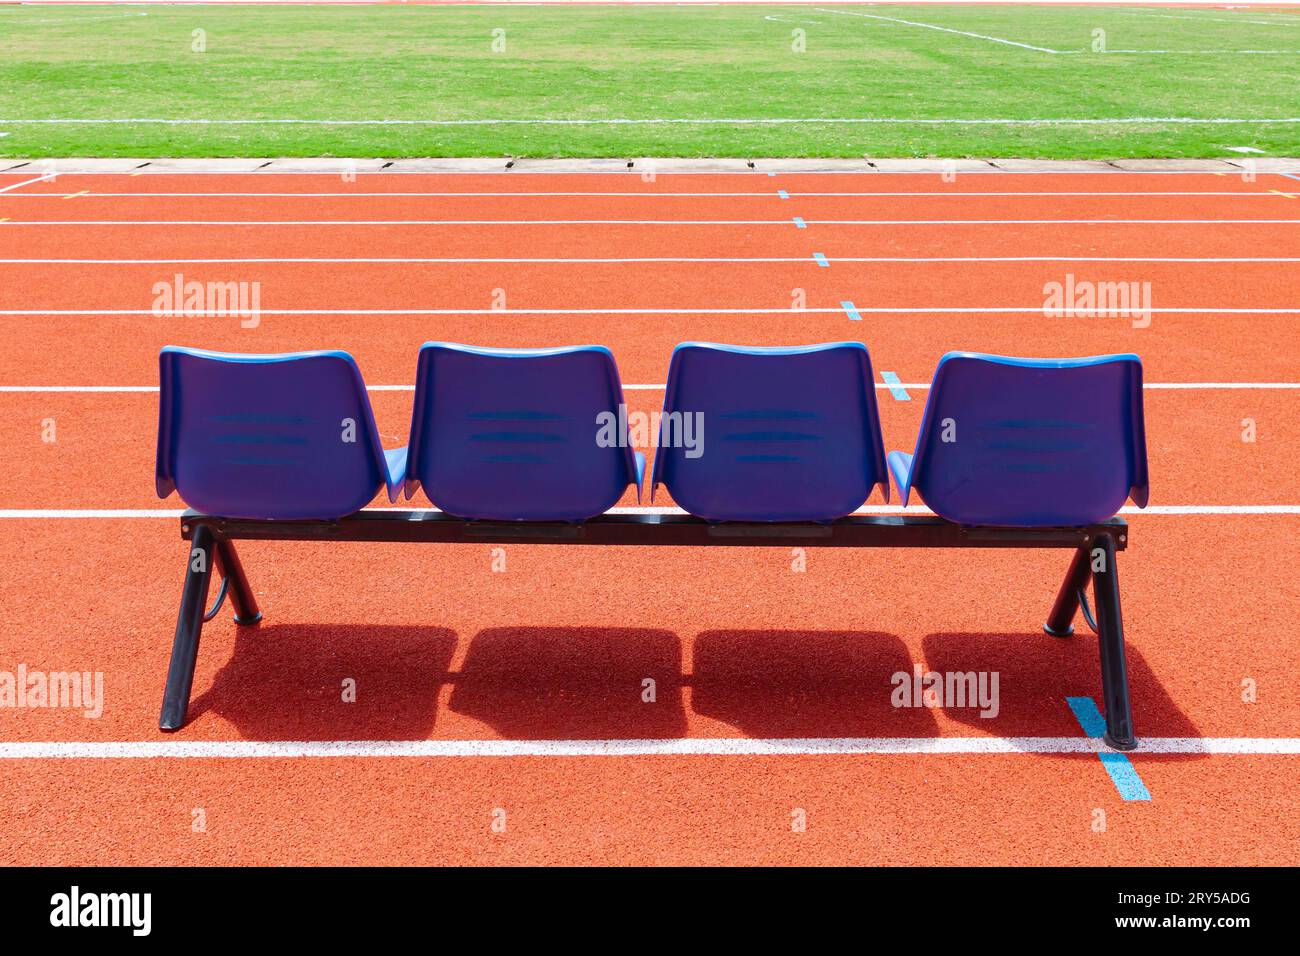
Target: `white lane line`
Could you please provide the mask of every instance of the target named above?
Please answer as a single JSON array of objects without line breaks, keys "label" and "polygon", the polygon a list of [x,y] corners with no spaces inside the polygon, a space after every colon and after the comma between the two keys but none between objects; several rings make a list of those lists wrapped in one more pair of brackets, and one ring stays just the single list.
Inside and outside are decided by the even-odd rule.
[{"label": "white lane line", "polygon": [[[337,309],[259,309],[260,316],[345,315],[349,316],[508,315],[788,315],[844,314],[843,308],[602,308],[586,309],[528,308],[480,309],[375,309],[359,308]],[[229,318],[237,316],[236,310],[214,311],[184,311],[162,315],[152,309],[0,309],[0,316],[19,317],[44,316],[147,316],[159,319]],[[1044,306],[1028,307],[858,307],[857,312],[865,314],[1007,314],[1044,315]],[[1192,314],[1277,315],[1300,314],[1300,308],[1167,307],[1145,309],[1142,313],[1180,315]],[[1134,315],[1134,309],[1109,308],[1093,308],[1094,317],[1128,318]]]},{"label": "white lane line", "polygon": [[[954,125],[958,126],[1111,125],[1259,125],[1300,124],[1300,117],[1240,118],[1203,117],[1139,117],[935,118],[901,117],[821,117],[615,118],[486,118],[464,119],[325,119],[291,118],[0,118],[0,125],[153,125],[176,126],[345,126],[405,127],[549,126],[643,126],[680,125],[722,126],[779,125]],[[1029,47],[1051,53],[1078,53],[1084,51],[1058,51]],[[1161,52],[1157,51],[1121,51],[1126,52]]]},{"label": "white lane line", "polygon": [[7,193],[25,186],[44,181],[48,181],[49,177],[45,175],[36,177],[0,188],[0,193]]},{"label": "white lane line", "polygon": [[[166,176],[254,177],[263,178],[270,176],[325,177],[337,180],[341,171],[338,167],[310,169],[296,168],[232,169],[225,167],[173,167],[166,168],[139,168],[131,170],[108,171],[100,169],[58,169],[59,176],[115,177]],[[1215,168],[1195,169],[1124,169],[1116,167],[1094,168],[1045,168],[1030,170],[1005,169],[991,165],[959,170],[963,177],[992,174],[1006,178],[1029,176],[1199,176],[1240,174],[1240,168],[1214,160]],[[624,169],[608,170],[515,167],[507,169],[504,164],[499,168],[457,169],[357,169],[357,177],[429,176],[434,178],[463,177],[579,176],[626,177],[630,173]],[[783,175],[871,177],[876,182],[883,176],[934,176],[943,170],[938,164],[928,168],[884,170],[867,167],[829,169],[799,169],[780,166],[781,159],[763,161],[767,169],[775,169]],[[751,169],[661,169],[656,174],[663,177],[740,176],[752,178],[762,174]],[[28,160],[0,170],[0,174],[18,174],[24,169],[36,167]],[[1068,167],[1069,161],[1059,161]]]},{"label": "white lane line", "polygon": [[1144,383],[1144,389],[1170,390],[1185,389],[1189,390],[1256,389],[1300,389],[1300,383],[1292,382],[1211,382],[1192,383]]},{"label": "white lane line", "polygon": [[[0,393],[158,393],[159,386],[0,386]],[[371,387],[375,390],[381,387]]]},{"label": "white lane line", "polygon": [[[596,258],[574,257],[555,258],[533,257],[299,257],[112,259],[48,258],[0,258],[0,264],[95,265],[222,264],[514,264],[641,264],[664,263],[778,263],[793,262],[811,264],[816,261],[807,256],[791,257],[606,257]],[[916,263],[1081,262],[1202,263],[1276,263],[1300,262],[1300,257],[1170,257],[1030,256],[926,257],[893,257],[826,256],[830,263]]]},{"label": "white lane line", "polygon": [[[1177,383],[1144,383],[1144,389],[1153,390],[1300,390],[1300,382],[1181,382]],[[28,386],[8,385],[0,387],[0,393],[159,393],[159,386]],[[374,392],[414,392],[415,385],[369,385],[366,390]],[[646,383],[642,384],[622,384],[624,391],[664,391],[664,383]],[[901,383],[895,386],[910,390],[927,390],[931,383]],[[873,383],[876,390],[887,390],[892,386],[882,383]]]},{"label": "white lane line", "polygon": [[[419,257],[354,257],[220,258],[129,259],[0,259],[0,264],[152,265],[159,264],[276,264],[281,263],[344,264],[349,263],[368,264],[564,264],[729,263],[755,263],[812,262],[807,256],[792,257],[637,257],[613,258],[462,257],[431,258]],[[1269,259],[1243,260],[1207,260],[1212,261],[1264,261],[1269,262],[1300,261],[1300,259]]]},{"label": "white lane line", "polygon": [[[597,225],[734,226],[776,225],[790,227],[791,218],[772,220],[607,219],[519,220],[495,219],[482,220],[438,219],[374,220],[12,220],[0,224],[0,229],[27,226],[43,227],[48,226],[336,226],[522,226]],[[1300,219],[1253,219],[879,219],[803,220],[809,225],[951,225],[1067,224],[1098,225],[1123,224],[1298,224]]]},{"label": "white lane line", "polygon": [[[604,191],[456,192],[163,192],[92,192],[87,198],[440,198],[503,198],[598,197],[655,199],[669,197],[712,198],[777,198],[775,191],[759,192],[626,192]],[[911,191],[787,192],[790,197],[835,198],[867,197],[872,198],[889,198],[1069,197],[1105,198],[1214,196],[1219,197],[1272,198],[1269,193],[1259,191],[1227,190],[1223,191]],[[50,199],[63,198],[63,192],[16,193],[13,198]]]},{"label": "white lane line", "polygon": [[[1222,516],[1279,515],[1300,515],[1300,505],[1285,505],[1150,505],[1144,508],[1128,505],[1121,508],[1119,514],[1123,516],[1143,515],[1176,517],[1205,515]],[[905,508],[897,505],[865,505],[852,513],[863,515],[921,515],[934,514],[929,508],[922,505],[911,505]],[[639,506],[613,507],[609,513],[616,514],[638,514],[685,515],[685,510],[676,507]],[[395,510],[382,508],[369,510]]]},{"label": "white lane line", "polygon": [[0,509],[0,519],[152,519],[177,517],[184,513],[184,509]]},{"label": "white lane line", "polygon": [[[651,739],[515,740],[164,741],[8,742],[0,744],[0,759],[170,759],[408,758],[718,756],[943,755],[1090,754],[1111,751],[1100,737],[1011,737],[833,738],[695,738]],[[1143,737],[1135,754],[1292,755],[1300,753],[1300,738],[1286,737],[1260,738],[1193,738]]]},{"label": "white lane line", "polygon": [[[74,509],[13,508],[0,510],[0,519],[21,520],[49,519],[53,520],[144,519],[176,518],[184,514],[184,509]],[[1125,505],[1118,513],[1123,516],[1151,516],[1174,517],[1201,516],[1237,516],[1300,515],[1300,505],[1183,505],[1149,506],[1144,509]],[[928,515],[934,513],[925,506],[867,505],[853,511],[858,515]],[[672,506],[628,506],[611,508],[605,514],[620,515],[686,515],[685,510]],[[405,511],[406,507],[380,507],[361,509],[366,512]],[[414,509],[435,512],[440,509],[425,507]]]}]

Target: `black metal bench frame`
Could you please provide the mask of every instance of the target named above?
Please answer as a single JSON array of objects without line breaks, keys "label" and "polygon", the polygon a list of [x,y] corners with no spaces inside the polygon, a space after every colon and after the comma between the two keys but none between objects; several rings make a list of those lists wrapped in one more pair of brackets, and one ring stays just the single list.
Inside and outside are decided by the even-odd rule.
[{"label": "black metal bench frame", "polygon": [[541,522],[534,523],[464,520],[432,509],[362,511],[337,521],[266,521],[222,518],[186,510],[181,519],[181,537],[191,543],[160,721],[162,731],[177,731],[185,722],[213,567],[224,577],[239,625],[255,625],[262,617],[233,543],[242,540],[703,547],[1010,548],[1055,548],[1072,550],[1073,557],[1043,630],[1061,638],[1073,633],[1072,622],[1090,578],[1094,589],[1107,743],[1120,751],[1136,748],[1129,698],[1116,555],[1127,546],[1128,524],[1118,517],[1090,526],[1026,529],[962,526],[934,516],[850,516],[831,523],[711,523],[686,515],[632,514],[603,515],[580,524]]}]

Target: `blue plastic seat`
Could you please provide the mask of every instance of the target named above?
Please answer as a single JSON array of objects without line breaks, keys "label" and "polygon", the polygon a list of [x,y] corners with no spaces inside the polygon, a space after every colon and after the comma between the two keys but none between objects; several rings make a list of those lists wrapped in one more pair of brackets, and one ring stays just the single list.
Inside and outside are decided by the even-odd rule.
[{"label": "blue plastic seat", "polygon": [[[645,457],[633,450],[628,439],[621,381],[611,352],[601,346],[543,349],[504,350],[431,342],[422,346],[419,356],[405,491],[409,499],[420,485],[434,505],[451,514],[470,519],[582,521],[608,511],[633,484],[639,497]],[[616,426],[602,429],[611,416]]]},{"label": "blue plastic seat", "polygon": [[1072,359],[1022,359],[955,351],[941,358],[930,390],[914,455],[891,451],[889,465],[905,504],[914,489],[935,513],[961,524],[1019,527],[1077,526],[1113,518],[1128,497],[1144,508],[1149,496],[1140,359],[1133,353]]},{"label": "blue plastic seat", "polygon": [[361,374],[353,358],[343,351],[326,351],[265,355],[230,354],[167,346],[160,353],[160,407],[155,488],[162,499],[177,491],[189,507],[221,517],[274,520],[337,519],[360,510],[385,486],[394,502],[404,475],[406,449],[383,450]]},{"label": "blue plastic seat", "polygon": [[[662,483],[685,511],[711,521],[832,521],[858,509],[878,484],[885,501],[889,501],[889,486],[869,355],[862,343],[844,342],[789,348],[745,347],[688,342],[675,347],[667,380],[660,445],[654,462],[653,489]],[[702,412],[702,444],[694,449],[671,439],[685,419]]]}]

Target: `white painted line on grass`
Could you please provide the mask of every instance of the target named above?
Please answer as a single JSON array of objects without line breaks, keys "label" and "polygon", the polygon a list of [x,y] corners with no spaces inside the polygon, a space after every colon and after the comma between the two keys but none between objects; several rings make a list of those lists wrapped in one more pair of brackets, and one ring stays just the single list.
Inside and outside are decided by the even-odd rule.
[{"label": "white painted line on grass", "polygon": [[[817,12],[842,15],[889,22],[934,30],[1053,55],[1081,55],[1091,52],[1087,50],[1061,50],[1036,46],[1003,38],[949,28],[927,23],[871,14],[821,8],[815,8]],[[1183,50],[1153,49],[1106,49],[1090,51],[1097,55],[1133,54],[1294,54],[1300,51],[1268,49],[1205,49]]]},{"label": "white painted line on grass", "polygon": [[885,16],[822,8],[814,8],[816,12],[849,16],[928,29],[1025,49],[1041,53],[1058,54],[1063,51],[1028,44],[1003,38],[959,30],[927,23]]},{"label": "white painted line on grass", "polygon": [[1219,18],[1184,15],[1163,14],[1140,12],[1127,12],[1119,15],[1138,16],[1152,18],[1188,20],[1198,22],[1212,22],[1221,23],[1267,25],[1300,25],[1300,18],[1290,16],[1289,21],[1284,19],[1259,20]]},{"label": "white painted line on grass", "polygon": [[96,21],[114,20],[147,16],[147,12],[135,12],[110,16],[78,17],[62,18],[30,19],[15,19],[8,22],[20,27],[33,24],[68,23],[77,24]]},{"label": "white painted line on grass", "polygon": [[[683,125],[718,126],[779,125],[954,125],[958,126],[1113,125],[1257,125],[1300,124],[1300,117],[1223,118],[1219,117],[1138,117],[935,118],[903,117],[820,117],[616,118],[503,118],[447,119],[186,118],[135,117],[125,118],[0,118],[0,125],[153,125],[176,126],[328,126],[423,127],[534,126],[636,126]],[[1159,51],[1113,51],[1118,52],[1163,52]],[[1044,51],[1057,53],[1082,51]]]},{"label": "white painted line on grass", "polygon": [[[1017,737],[713,738],[536,740],[345,740],[323,741],[75,741],[38,742],[16,741],[0,743],[0,759],[37,760],[60,759],[160,759],[445,758],[711,756],[786,756],[1090,754],[1112,752],[1100,737]],[[1292,755],[1300,753],[1300,738],[1191,738],[1143,737],[1135,754]]]},{"label": "white painted line on grass", "polygon": [[[1258,49],[1108,49],[1103,51],[1097,51],[1099,55],[1144,55],[1149,54],[1164,55],[1168,54],[1179,55],[1283,55],[1293,56],[1300,53],[1300,50]],[[1060,51],[1069,54],[1084,54],[1089,51]]]}]

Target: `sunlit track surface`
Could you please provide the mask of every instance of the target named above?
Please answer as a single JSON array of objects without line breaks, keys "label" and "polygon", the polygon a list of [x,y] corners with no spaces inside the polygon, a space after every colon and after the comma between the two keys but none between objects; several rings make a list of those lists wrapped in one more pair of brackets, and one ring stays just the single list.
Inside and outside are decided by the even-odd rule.
[{"label": "sunlit track surface", "polygon": [[[52,181],[0,174],[0,425],[8,439],[0,483],[0,706],[6,674],[102,673],[102,707],[0,707],[0,863],[1182,863],[1293,863],[1300,842],[1293,805],[1300,704],[1296,697],[1300,496],[1294,481],[1300,413],[1300,182],[1280,175],[937,175],[457,175],[63,175]],[[620,364],[631,413],[657,411],[673,344],[690,339],[769,345],[859,339],[907,397],[878,383],[886,448],[912,450],[934,364],[952,348],[1037,356],[1135,352],[1144,358],[1153,513],[1127,513],[1133,536],[1120,570],[1139,749],[1131,758],[1152,800],[1121,800],[1065,699],[1099,695],[1095,640],[1080,620],[1071,640],[1051,640],[1039,630],[1065,567],[1053,552],[810,552],[801,564],[789,551],[506,548],[504,572],[487,548],[256,543],[240,549],[267,620],[238,630],[225,613],[205,626],[189,726],[165,739],[155,728],[185,559],[175,508],[152,492],[158,349],[166,343],[251,352],[344,347],[360,362],[386,445],[406,441],[417,347],[437,339],[505,346],[608,344]],[[914,669],[999,673],[999,711],[893,706],[891,678]],[[156,315],[157,284],[170,285],[187,280],[257,283],[263,315]],[[1051,283],[1150,283],[1149,314],[1044,315]],[[674,507],[662,494],[622,500],[622,509]],[[569,227],[509,225],[524,219],[603,220]],[[208,833],[190,830],[192,808],[205,808]],[[488,830],[497,808],[510,820],[505,834]],[[254,220],[298,225],[169,225]],[[805,811],[808,830],[791,832],[792,810]]]}]

